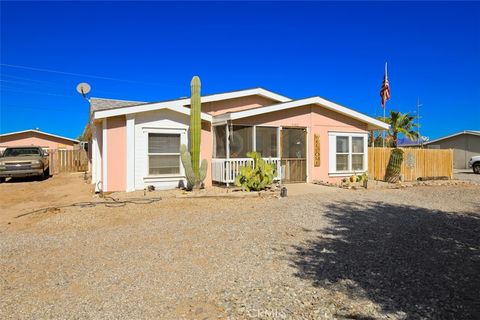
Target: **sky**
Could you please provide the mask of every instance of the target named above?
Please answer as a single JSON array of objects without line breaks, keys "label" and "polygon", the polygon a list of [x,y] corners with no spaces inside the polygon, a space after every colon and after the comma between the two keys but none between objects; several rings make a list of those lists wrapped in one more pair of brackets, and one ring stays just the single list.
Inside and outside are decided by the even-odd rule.
[{"label": "sky", "polygon": [[386,110],[416,113],[417,98],[422,105],[420,109],[421,134],[431,139],[463,130],[480,130],[480,3],[464,2],[244,2],[176,2],[9,2],[1,1],[0,91],[0,133],[36,128],[48,132],[74,138],[80,135],[89,118],[88,103],[74,89],[79,82],[88,82],[92,88],[90,96],[143,101],[159,101],[189,96],[191,76],[199,75],[202,82],[202,95],[255,87],[262,87],[296,99],[318,95],[371,116],[383,115],[379,93],[383,78],[385,61],[387,62],[391,94]]}]

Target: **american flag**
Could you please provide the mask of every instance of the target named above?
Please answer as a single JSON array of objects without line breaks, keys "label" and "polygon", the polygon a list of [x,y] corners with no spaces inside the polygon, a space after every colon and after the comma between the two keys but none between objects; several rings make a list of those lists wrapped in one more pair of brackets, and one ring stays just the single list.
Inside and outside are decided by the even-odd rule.
[{"label": "american flag", "polygon": [[383,108],[385,108],[386,102],[386,101],[390,99],[390,90],[387,73],[387,63],[385,63],[385,71],[384,78],[380,92],[381,100],[381,104]]}]

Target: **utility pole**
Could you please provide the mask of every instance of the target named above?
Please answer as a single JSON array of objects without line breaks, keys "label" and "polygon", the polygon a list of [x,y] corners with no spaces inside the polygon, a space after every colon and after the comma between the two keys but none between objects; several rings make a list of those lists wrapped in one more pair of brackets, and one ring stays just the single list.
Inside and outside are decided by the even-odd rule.
[{"label": "utility pole", "polygon": [[417,99],[417,131],[418,139],[420,140],[420,144],[423,149],[423,140],[420,135],[420,107],[424,105],[420,104],[419,97]]}]

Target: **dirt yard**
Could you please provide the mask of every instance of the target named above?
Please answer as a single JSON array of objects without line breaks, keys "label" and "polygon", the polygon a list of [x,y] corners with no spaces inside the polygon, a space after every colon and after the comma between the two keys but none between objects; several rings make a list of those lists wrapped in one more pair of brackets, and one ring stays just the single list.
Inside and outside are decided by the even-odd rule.
[{"label": "dirt yard", "polygon": [[[479,289],[480,285],[480,185],[443,186],[380,190],[348,190],[310,185],[290,185],[288,198],[176,198],[181,192],[150,192],[145,197],[160,197],[164,199],[149,204],[140,202],[108,207],[104,205],[68,207],[16,217],[40,208],[79,202],[106,200],[92,197],[90,186],[84,183],[81,175],[55,176],[47,181],[7,183],[0,185],[0,318],[5,319],[73,318],[182,319],[389,319],[423,318],[475,319],[480,317]],[[111,197],[125,200],[143,196],[143,191],[130,194],[113,194]]]},{"label": "dirt yard", "polygon": [[83,182],[83,172],[76,174],[62,174],[51,177],[43,181],[39,181],[35,178],[11,179],[4,183],[0,184],[0,212],[0,227],[6,223],[15,221],[14,217],[21,214],[27,213],[35,209],[59,205],[60,206],[83,201],[88,201],[92,200],[92,189],[90,185]]}]

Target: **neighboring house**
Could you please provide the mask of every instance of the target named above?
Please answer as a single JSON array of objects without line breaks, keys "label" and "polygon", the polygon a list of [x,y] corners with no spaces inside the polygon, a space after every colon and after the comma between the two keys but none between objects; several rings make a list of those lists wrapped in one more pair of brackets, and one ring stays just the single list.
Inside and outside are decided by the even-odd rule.
[{"label": "neighboring house", "polygon": [[40,131],[35,129],[21,131],[1,134],[0,137],[0,151],[3,151],[6,147],[17,146],[31,146],[29,145],[39,146],[47,150],[50,149],[65,149],[70,150],[74,148],[80,141],[73,139]]},{"label": "neighboring house", "polygon": [[400,147],[416,147],[418,148],[422,147],[422,143],[425,143],[425,141],[419,140],[421,139],[415,141],[405,137],[406,138],[398,138],[397,142],[397,146]]},{"label": "neighboring house", "polygon": [[471,157],[480,155],[480,131],[476,130],[467,130],[450,135],[426,142],[424,144],[425,147],[431,149],[454,149],[454,169],[468,169],[468,162]]},{"label": "neighboring house", "polygon": [[[207,159],[209,164],[205,185],[210,186],[215,182],[228,184],[233,182],[240,166],[248,162],[246,153],[256,149],[263,157],[277,166],[278,178],[286,182],[308,182],[316,180],[335,181],[349,175],[366,171],[368,166],[367,138],[369,130],[381,130],[390,128],[387,124],[358,112],[320,97],[314,97],[296,100],[261,88],[245,90],[202,96],[202,111],[201,158]],[[189,144],[189,98],[151,103],[91,98],[92,170],[92,181],[96,186],[96,190],[111,191],[130,191],[142,189],[151,184],[160,189],[174,188],[185,184],[185,176],[179,153],[180,144]]]}]

